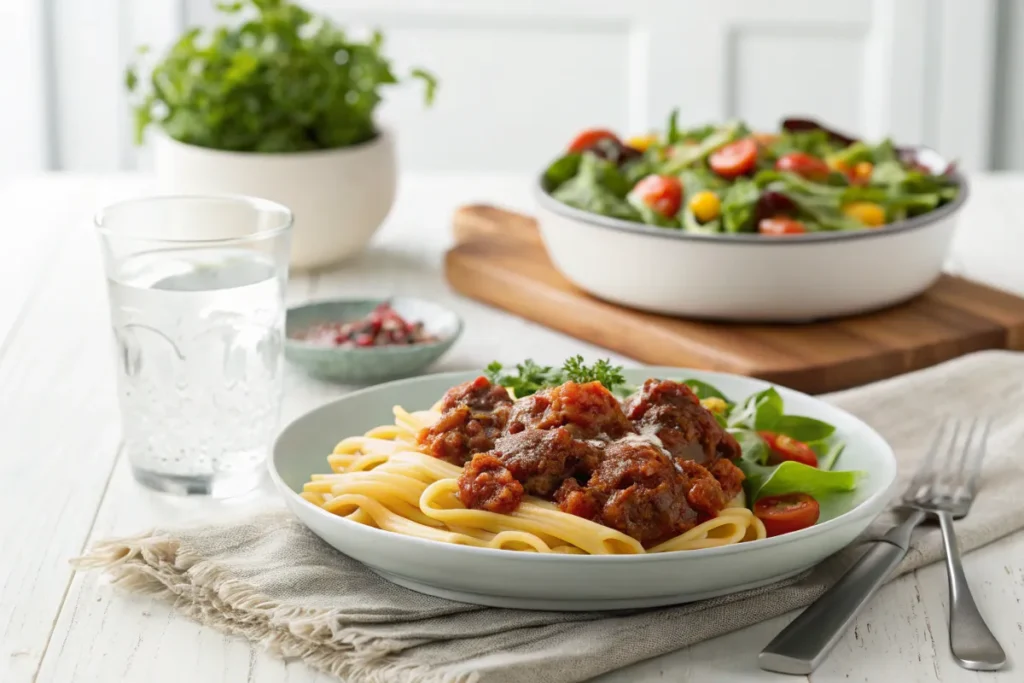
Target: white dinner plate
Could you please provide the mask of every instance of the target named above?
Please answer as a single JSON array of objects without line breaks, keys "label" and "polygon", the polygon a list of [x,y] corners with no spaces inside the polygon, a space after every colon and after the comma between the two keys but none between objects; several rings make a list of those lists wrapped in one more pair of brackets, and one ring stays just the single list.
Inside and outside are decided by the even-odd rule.
[{"label": "white dinner plate", "polygon": [[[479,373],[458,372],[397,381],[355,392],[318,408],[293,421],[277,438],[270,466],[271,475],[290,509],[321,539],[394,583],[428,594],[481,605],[540,610],[602,610],[647,607],[682,603],[756,587],[799,573],[852,542],[884,508],[897,473],[893,451],[879,434],[853,415],[807,395],[779,387],[788,414],[805,415],[832,423],[847,446],[835,467],[866,471],[856,490],[823,503],[819,522],[813,527],[778,537],[716,548],[642,555],[597,556],[532,553],[455,545],[401,535],[356,523],[330,513],[298,496],[311,474],[331,472],[325,458],[342,438],[362,434],[375,426],[393,423],[392,407],[399,404],[409,411],[429,408],[453,385],[476,377]],[[638,384],[649,377],[677,379],[696,378],[712,384],[734,401],[771,386],[757,379],[703,371],[655,367],[625,370],[627,381]]]}]

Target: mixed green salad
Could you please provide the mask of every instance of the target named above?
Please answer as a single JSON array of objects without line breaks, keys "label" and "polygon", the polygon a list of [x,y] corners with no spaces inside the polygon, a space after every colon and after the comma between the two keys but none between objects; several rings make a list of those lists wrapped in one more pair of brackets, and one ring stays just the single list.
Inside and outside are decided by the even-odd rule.
[{"label": "mixed green salad", "polygon": [[931,211],[956,198],[959,190],[952,164],[936,172],[925,165],[913,148],[898,148],[888,139],[874,145],[852,138],[807,119],[785,119],[777,133],[754,132],[741,121],[680,130],[674,110],[664,132],[621,140],[613,131],[598,129],[583,130],[547,169],[543,178],[544,189],[559,201],[578,209],[615,218],[694,233],[755,233],[776,236],[822,231],[844,231],[872,229]]},{"label": "mixed green salad", "polygon": [[[732,401],[712,385],[696,379],[675,379],[685,383],[724,429],[735,437],[741,448],[741,455],[735,463],[745,475],[744,488],[747,506],[763,521],[770,536],[813,525],[818,519],[822,506],[830,513],[841,513],[845,495],[854,490],[863,472],[835,469],[846,444],[836,436],[834,426],[814,418],[786,413],[783,399],[773,386],[737,402]],[[637,390],[627,382],[620,366],[614,366],[606,359],[587,366],[581,356],[574,356],[558,368],[540,365],[529,359],[508,370],[496,361],[487,366],[485,373],[491,382],[512,389],[517,399],[566,382],[599,382],[619,398],[625,398]]]}]

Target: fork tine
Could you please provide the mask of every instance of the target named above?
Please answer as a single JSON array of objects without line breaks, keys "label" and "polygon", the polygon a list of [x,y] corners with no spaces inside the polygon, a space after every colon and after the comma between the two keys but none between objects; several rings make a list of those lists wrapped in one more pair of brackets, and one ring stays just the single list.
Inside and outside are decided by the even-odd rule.
[{"label": "fork tine", "polygon": [[964,476],[965,468],[969,460],[971,460],[974,453],[972,449],[972,442],[979,419],[975,418],[970,420],[967,432],[957,465],[954,482],[959,484],[964,482]]},{"label": "fork tine", "polygon": [[922,487],[929,483],[933,478],[937,456],[946,431],[949,424],[949,420],[944,420],[936,431],[931,443],[923,459],[907,487],[904,493],[904,498],[914,498]]},{"label": "fork tine", "polygon": [[937,465],[937,470],[933,477],[930,495],[944,496],[953,494],[951,490],[959,484],[955,479],[951,479],[951,475],[956,464],[958,453],[958,441],[963,423],[959,418],[952,421],[953,426],[948,445],[944,451],[941,460]]},{"label": "fork tine", "polygon": [[982,462],[987,452],[987,442],[991,426],[991,419],[986,418],[983,421],[984,426],[981,432],[981,436],[977,450],[977,455],[973,458],[966,486],[967,494],[972,497],[975,495],[977,484],[980,474]]}]

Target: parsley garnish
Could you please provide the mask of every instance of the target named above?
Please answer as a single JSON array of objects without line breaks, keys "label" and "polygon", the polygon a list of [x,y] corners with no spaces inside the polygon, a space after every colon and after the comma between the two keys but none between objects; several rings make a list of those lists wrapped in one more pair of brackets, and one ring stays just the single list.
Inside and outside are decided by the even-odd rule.
[{"label": "parsley garnish", "polygon": [[613,392],[620,394],[626,383],[621,366],[612,366],[608,359],[599,360],[589,367],[585,364],[582,356],[577,355],[566,360],[561,368],[556,369],[551,366],[542,366],[529,359],[516,365],[516,373],[504,372],[502,364],[496,361],[489,364],[485,370],[486,377],[493,383],[512,389],[516,397],[520,398],[531,395],[542,389],[559,385],[567,381],[582,383],[597,381]]},{"label": "parsley garnish", "polygon": [[612,366],[608,359],[597,360],[592,367],[587,367],[582,356],[578,355],[566,360],[563,366],[563,372],[566,380],[582,383],[596,381],[602,384],[612,392],[617,387],[626,383],[621,366]]}]

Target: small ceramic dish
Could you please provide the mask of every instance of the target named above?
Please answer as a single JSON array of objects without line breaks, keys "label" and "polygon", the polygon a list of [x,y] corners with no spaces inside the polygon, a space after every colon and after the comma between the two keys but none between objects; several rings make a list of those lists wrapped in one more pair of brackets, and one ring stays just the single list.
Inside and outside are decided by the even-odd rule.
[{"label": "small ceramic dish", "polygon": [[[285,355],[289,361],[301,367],[313,376],[349,384],[369,384],[410,376],[418,373],[440,358],[452,345],[461,334],[463,326],[461,319],[452,311],[430,301],[408,297],[319,301],[290,308],[287,313]],[[388,301],[394,310],[408,322],[422,322],[427,333],[436,337],[436,341],[412,344],[363,347],[328,346],[295,338],[298,333],[312,326],[325,323],[347,322],[365,317],[378,305]]]}]

